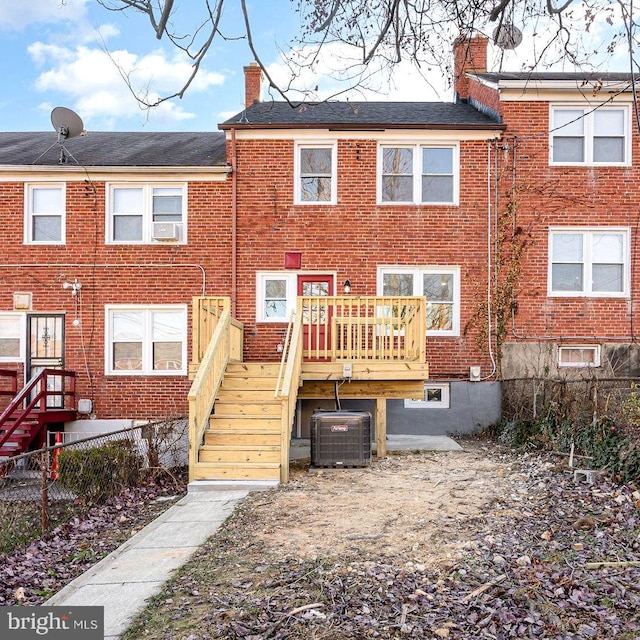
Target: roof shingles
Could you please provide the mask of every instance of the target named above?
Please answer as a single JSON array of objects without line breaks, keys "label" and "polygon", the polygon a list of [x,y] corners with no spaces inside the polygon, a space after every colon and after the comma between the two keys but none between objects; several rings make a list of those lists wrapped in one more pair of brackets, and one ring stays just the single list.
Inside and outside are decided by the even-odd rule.
[{"label": "roof shingles", "polygon": [[[90,132],[85,136],[80,136],[64,141],[64,149],[68,150],[66,164],[87,167],[217,167],[226,165],[225,136],[222,132]],[[11,166],[48,166],[60,164],[61,153],[57,132],[0,132],[0,165]]]}]

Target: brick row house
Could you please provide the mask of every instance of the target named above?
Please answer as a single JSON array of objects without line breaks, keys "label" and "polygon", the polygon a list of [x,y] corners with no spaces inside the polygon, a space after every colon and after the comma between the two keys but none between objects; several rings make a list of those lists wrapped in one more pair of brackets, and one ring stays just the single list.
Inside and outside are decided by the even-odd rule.
[{"label": "brick row house", "polygon": [[[293,105],[260,101],[260,68],[245,66],[246,108],[210,133],[90,133],[58,143],[55,133],[0,133],[0,217],[5,234],[0,285],[0,367],[19,371],[20,385],[42,366],[75,371],[75,397],[84,400],[77,421],[107,426],[188,414],[187,396],[201,359],[192,347],[198,328],[192,308],[194,299],[228,298],[231,315],[242,329],[241,353],[234,360],[277,365],[288,352],[292,313],[313,317],[302,338],[309,349],[290,418],[291,437],[308,437],[311,411],[334,406],[339,391],[345,408],[369,410],[388,433],[431,434],[479,431],[500,418],[500,378],[542,375],[638,375],[633,302],[638,265],[635,237],[637,233],[638,135],[634,120],[632,88],[628,74],[491,73],[487,69],[487,40],[478,36],[455,46],[455,102],[334,102]],[[310,345],[354,338],[349,346],[373,343],[374,358],[382,355],[384,345],[409,343],[411,300],[420,300],[420,343],[415,365],[405,362],[376,375],[359,354],[312,353]],[[361,309],[371,298],[375,320],[353,320],[350,304]],[[257,387],[245,368],[236,395]],[[247,450],[257,445],[243,432],[235,441]],[[212,465],[197,477],[218,477]],[[245,413],[262,411],[255,399]],[[334,371],[325,361],[339,360],[341,368]],[[261,477],[257,468],[242,477]]]}]

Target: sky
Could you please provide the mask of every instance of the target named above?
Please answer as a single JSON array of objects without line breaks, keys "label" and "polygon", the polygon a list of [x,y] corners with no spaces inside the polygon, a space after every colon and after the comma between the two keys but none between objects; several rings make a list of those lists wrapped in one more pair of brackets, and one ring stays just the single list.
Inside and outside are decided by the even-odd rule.
[{"label": "sky", "polygon": [[[228,0],[222,22],[224,37],[215,40],[198,74],[182,99],[176,98],[150,110],[142,109],[123,78],[127,73],[134,90],[151,95],[167,95],[179,89],[190,72],[190,63],[166,40],[157,40],[146,17],[131,11],[109,12],[95,0],[0,0],[0,71],[3,80],[0,101],[1,131],[44,131],[52,129],[51,112],[54,107],[62,106],[73,110],[82,118],[86,131],[215,131],[218,124],[242,110],[244,102],[244,68],[253,58],[245,40],[239,38],[244,34],[240,2]],[[289,44],[301,25],[290,0],[248,0],[255,45],[273,78],[285,83],[286,69],[282,61],[283,54],[290,55]],[[452,100],[452,91],[439,71],[421,74],[408,64],[395,69],[392,83],[385,78],[378,81],[377,92],[361,92],[341,97],[355,99]],[[180,12],[174,17],[179,26],[197,24],[203,0],[176,0]],[[517,50],[507,52],[502,62],[503,70],[520,70],[532,50],[526,39]],[[319,86],[321,97],[335,91],[335,84],[321,71],[319,76],[305,79]],[[625,70],[624,51],[609,62],[610,70]],[[332,61],[326,60],[320,69],[331,67]],[[491,49],[490,59],[500,53]],[[333,50],[339,59],[343,52]]]}]

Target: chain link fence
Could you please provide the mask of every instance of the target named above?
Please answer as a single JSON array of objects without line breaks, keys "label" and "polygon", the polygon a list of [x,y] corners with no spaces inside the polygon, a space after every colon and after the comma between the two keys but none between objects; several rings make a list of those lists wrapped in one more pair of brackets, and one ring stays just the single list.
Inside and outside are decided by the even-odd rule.
[{"label": "chain link fence", "polygon": [[[188,424],[186,418],[155,422],[94,436],[71,439],[68,434],[48,433],[49,446],[0,461],[0,554],[9,552],[72,518],[80,518],[94,506],[104,503],[126,489],[161,482],[173,494],[187,492]],[[71,441],[61,442],[65,437]]]}]

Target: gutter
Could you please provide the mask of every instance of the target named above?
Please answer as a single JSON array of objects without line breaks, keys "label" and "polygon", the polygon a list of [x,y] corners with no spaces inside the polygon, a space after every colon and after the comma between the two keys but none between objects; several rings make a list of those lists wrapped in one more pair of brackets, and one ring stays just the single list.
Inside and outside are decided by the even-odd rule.
[{"label": "gutter", "polygon": [[498,129],[506,129],[506,125],[500,123],[472,124],[447,123],[431,124],[405,124],[401,123],[385,124],[367,124],[347,123],[343,124],[335,123],[254,123],[238,125],[219,125],[219,129],[226,130],[230,129],[233,136],[236,130],[281,130],[286,129],[290,130],[309,129],[327,129],[331,131],[360,131],[383,132],[389,130],[446,130],[451,131],[466,130],[473,130],[492,131]]}]

